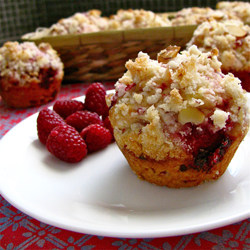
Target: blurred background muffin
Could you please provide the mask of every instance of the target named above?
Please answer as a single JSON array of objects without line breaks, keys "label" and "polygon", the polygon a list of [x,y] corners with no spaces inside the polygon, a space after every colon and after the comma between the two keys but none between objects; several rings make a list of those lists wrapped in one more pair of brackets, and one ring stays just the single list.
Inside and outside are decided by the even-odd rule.
[{"label": "blurred background muffin", "polygon": [[120,9],[122,10],[118,10],[116,14],[111,16],[109,22],[109,28],[111,29],[120,30],[120,29],[124,30],[134,28],[142,28],[155,27],[159,27],[170,26],[171,24],[167,14],[161,14],[155,13],[151,11],[147,11],[142,9],[135,9],[137,10],[130,9],[126,10]]},{"label": "blurred background muffin", "polygon": [[237,1],[222,1],[217,3],[216,7],[219,11],[220,10],[227,12],[230,12],[240,18],[241,21],[245,23],[250,23],[250,4],[249,2]]},{"label": "blurred background muffin", "polygon": [[242,86],[245,90],[250,91],[250,27],[242,22],[238,20],[228,20],[223,22],[219,22],[215,20],[210,20],[212,21],[207,21],[198,26],[194,32],[193,36],[188,44],[187,43],[187,48],[195,44],[203,52],[207,52],[216,47],[219,51],[218,59],[222,64],[221,68],[224,73],[232,72],[235,76],[240,78]]},{"label": "blurred background muffin", "polygon": [[78,12],[73,15],[66,18],[63,18],[59,20],[48,28],[37,28],[34,34],[35,37],[52,36],[62,35],[79,34],[95,32],[99,31],[108,30],[109,26],[108,19],[105,17],[101,17],[101,11],[99,10],[90,10],[86,12]]},{"label": "blurred background muffin", "polygon": [[43,43],[37,46],[32,42],[26,42],[22,43],[14,42],[6,42],[0,49],[0,94],[3,100],[8,106],[18,108],[25,108],[35,106],[39,106],[55,99],[60,89],[64,73],[63,68],[63,64],[57,53],[49,44]]},{"label": "blurred background muffin", "polygon": [[214,20],[212,19],[219,21],[231,19],[239,19],[237,16],[232,13],[224,11],[219,10],[215,10],[209,7],[204,8],[196,7],[192,7],[188,8],[185,8],[175,13],[175,17],[171,19],[171,23],[173,26],[186,25],[198,25],[208,20]]}]

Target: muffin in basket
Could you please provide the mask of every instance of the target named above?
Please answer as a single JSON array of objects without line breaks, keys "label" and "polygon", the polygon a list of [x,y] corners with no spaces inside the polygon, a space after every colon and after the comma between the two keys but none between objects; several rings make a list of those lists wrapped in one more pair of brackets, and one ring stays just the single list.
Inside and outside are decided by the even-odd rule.
[{"label": "muffin in basket", "polygon": [[60,20],[56,23],[52,25],[49,29],[42,29],[41,35],[50,35],[54,36],[58,35],[77,34],[81,34],[86,33],[95,32],[108,29],[108,22],[107,18],[101,16],[101,11],[99,10],[94,9],[87,12],[80,13],[78,12],[71,16],[67,18],[64,18]]},{"label": "muffin in basket", "polygon": [[222,64],[221,68],[223,73],[231,72],[235,76],[240,78],[242,86],[245,90],[250,91],[250,27],[242,22],[238,20],[229,20],[222,22],[218,22],[214,20],[209,22],[205,22],[198,26],[194,32],[193,36],[190,41],[187,45],[187,49],[194,44],[203,52],[207,52],[216,47],[219,51],[218,59]]},{"label": "muffin in basket", "polygon": [[43,28],[41,27],[37,28],[35,32],[28,33],[22,36],[22,39],[39,38],[49,36],[68,35],[77,34],[81,34],[95,32],[99,31],[108,30],[109,28],[108,17],[102,17],[100,10],[93,9],[86,12],[78,12],[73,15],[66,18],[62,18],[48,28]]},{"label": "muffin in basket", "polygon": [[171,23],[173,26],[186,25],[198,25],[208,20],[215,20],[219,21],[231,19],[240,19],[236,15],[225,10],[223,11],[219,10],[215,10],[209,7],[204,8],[200,7],[191,7],[189,8],[184,8],[177,12],[176,12],[175,16],[171,19]]},{"label": "muffin in basket", "polygon": [[126,64],[127,71],[115,84],[116,89],[111,101],[109,116],[114,131],[114,135],[118,146],[126,158],[131,168],[140,178],[157,185],[177,188],[197,186],[205,181],[217,180],[226,170],[239,145],[248,131],[249,119],[246,92],[242,89],[239,79],[230,74],[223,74],[220,68],[221,64],[216,57],[218,52],[215,48],[212,52],[202,53],[195,45],[179,54],[179,47],[171,46],[157,54],[159,59],[153,60],[145,53],[140,52],[135,61],[129,60]]},{"label": "muffin in basket", "polygon": [[42,42],[38,47],[32,42],[17,43],[19,42],[6,42],[0,49],[0,94],[3,100],[8,106],[18,108],[25,108],[44,104],[55,99],[60,89],[64,73],[63,68],[63,64],[55,50],[48,44]]},{"label": "muffin in basket", "polygon": [[156,13],[142,9],[129,9],[127,10],[119,9],[115,15],[110,16],[109,21],[109,29],[112,30],[124,30],[136,28],[140,28],[157,27],[171,26],[171,22],[168,17],[168,15],[163,13],[163,14]]},{"label": "muffin in basket", "polygon": [[238,17],[239,19],[245,23],[250,23],[250,4],[249,2],[237,1],[222,1],[217,3],[216,8],[217,9],[222,11],[229,12]]}]

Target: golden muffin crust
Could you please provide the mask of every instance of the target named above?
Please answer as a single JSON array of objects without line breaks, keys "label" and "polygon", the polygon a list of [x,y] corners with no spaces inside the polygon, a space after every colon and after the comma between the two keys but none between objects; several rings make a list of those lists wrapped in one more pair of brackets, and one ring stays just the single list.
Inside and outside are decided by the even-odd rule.
[{"label": "golden muffin crust", "polygon": [[213,166],[209,171],[198,170],[189,166],[189,162],[188,159],[184,160],[175,158],[171,158],[165,161],[156,161],[152,159],[145,159],[136,157],[133,152],[129,151],[125,148],[120,148],[123,154],[127,160],[131,168],[137,175],[139,179],[146,180],[151,183],[161,186],[166,186],[172,188],[183,188],[197,186],[207,181],[214,181],[223,175],[232,159],[236,151],[244,137],[241,133],[240,136],[236,138],[225,153],[222,160],[218,163]]}]

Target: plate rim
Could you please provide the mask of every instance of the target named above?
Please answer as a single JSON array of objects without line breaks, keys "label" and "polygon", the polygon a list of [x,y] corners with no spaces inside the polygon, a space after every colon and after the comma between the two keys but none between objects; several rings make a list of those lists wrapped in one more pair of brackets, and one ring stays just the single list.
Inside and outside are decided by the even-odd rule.
[{"label": "plate rim", "polygon": [[[248,218],[250,217],[250,209],[235,215],[231,215],[221,219],[219,221],[211,223],[201,223],[199,226],[195,225],[188,228],[177,228],[173,229],[159,230],[139,232],[117,232],[114,230],[102,230],[85,228],[73,225],[70,225],[66,223],[56,221],[52,221],[41,216],[34,211],[32,211],[23,205],[15,201],[15,197],[13,197],[1,187],[4,185],[0,183],[0,193],[4,199],[12,205],[24,213],[42,222],[67,230],[80,233],[97,235],[107,237],[124,237],[131,238],[154,237],[168,237],[189,234],[210,230],[232,224]],[[12,128],[1,138],[0,143],[0,149],[7,139],[13,135],[11,134],[16,132],[23,123],[28,123],[37,117],[39,112],[37,112],[26,118]],[[82,100],[86,97],[84,95],[74,99]],[[0,173],[2,172],[4,167],[0,167]],[[0,155],[3,153],[0,150]],[[114,92],[113,90],[108,92]],[[0,175],[3,176],[3,174]]]}]

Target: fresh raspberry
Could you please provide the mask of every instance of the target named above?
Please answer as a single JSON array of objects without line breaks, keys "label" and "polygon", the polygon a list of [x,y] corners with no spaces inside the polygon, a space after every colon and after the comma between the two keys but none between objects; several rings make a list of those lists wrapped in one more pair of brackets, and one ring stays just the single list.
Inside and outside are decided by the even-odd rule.
[{"label": "fresh raspberry", "polygon": [[44,109],[40,111],[37,120],[37,127],[38,137],[41,142],[41,143],[46,144],[47,139],[52,129],[61,124],[65,124],[65,122],[61,116],[54,111],[47,108],[44,108]]},{"label": "fresh raspberry", "polygon": [[103,126],[104,124],[97,113],[92,112],[88,111],[78,111],[74,113],[66,118],[65,122],[75,128],[78,132],[81,132],[83,128],[84,128],[91,124],[99,124]]},{"label": "fresh raspberry", "polygon": [[105,100],[106,92],[105,87],[100,83],[93,83],[93,84],[89,86],[86,92],[85,103],[85,109],[96,113],[101,116],[107,115],[108,111],[108,107]]},{"label": "fresh raspberry", "polygon": [[110,121],[109,116],[107,116],[104,120],[104,127],[106,127],[110,132],[112,136],[112,142],[114,140],[113,129],[113,128]]},{"label": "fresh raspberry", "polygon": [[93,152],[104,148],[108,146],[110,143],[112,139],[112,136],[109,130],[102,126],[98,124],[92,124],[82,130],[80,134],[81,136],[85,141],[87,145],[88,152]]},{"label": "fresh raspberry", "polygon": [[84,103],[80,101],[76,100],[62,100],[60,101],[56,101],[54,105],[53,106],[53,110],[59,114],[59,115],[65,119],[70,115],[76,112],[84,109]]},{"label": "fresh raspberry", "polygon": [[78,162],[84,158],[86,156],[87,152],[86,145],[84,141],[78,132],[72,127],[68,125],[59,125],[52,130],[47,140],[46,146],[47,146],[48,151],[58,158],[66,162],[73,163]]}]

